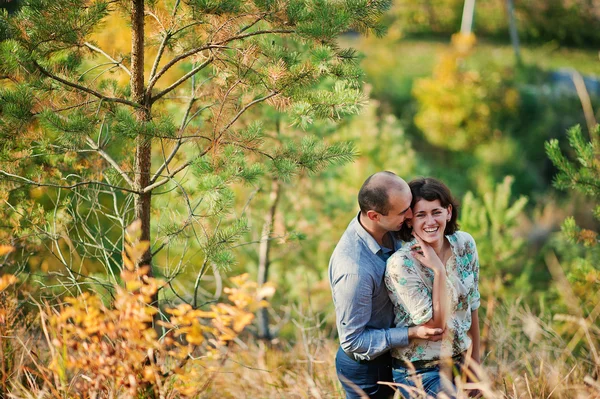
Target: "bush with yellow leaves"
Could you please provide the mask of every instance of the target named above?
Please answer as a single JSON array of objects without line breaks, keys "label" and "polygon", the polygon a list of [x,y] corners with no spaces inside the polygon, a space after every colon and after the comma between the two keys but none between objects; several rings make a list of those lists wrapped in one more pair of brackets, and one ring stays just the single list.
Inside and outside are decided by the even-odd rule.
[{"label": "bush with yellow leaves", "polygon": [[516,112],[519,101],[519,92],[508,84],[504,71],[494,68],[480,71],[464,68],[464,62],[472,51],[476,41],[473,34],[466,35],[459,33],[452,36],[452,45],[449,51],[442,55],[433,72],[433,76],[417,80],[413,87],[413,94],[420,105],[414,122],[431,144],[454,151],[467,151],[475,149],[478,144],[486,143],[498,138],[502,133],[498,126],[503,112]]},{"label": "bush with yellow leaves", "polygon": [[[98,295],[86,293],[76,298],[67,298],[58,311],[46,306],[42,313],[43,328],[50,345],[51,361],[47,369],[53,378],[44,380],[50,391],[63,397],[93,398],[100,397],[195,397],[210,386],[217,369],[225,362],[230,345],[254,318],[253,312],[268,303],[264,299],[275,291],[269,286],[260,288],[245,275],[231,278],[232,287],[225,289],[230,303],[213,303],[207,310],[195,309],[184,303],[172,309],[165,309],[165,321],[155,322],[159,310],[154,303],[155,295],[164,282],[147,276],[147,266],[136,267],[136,260],[147,248],[147,242],[128,242],[123,253],[125,267],[121,274],[125,287],[116,286],[114,299],[110,305],[105,305]],[[163,334],[158,336],[159,326],[163,328]]]},{"label": "bush with yellow leaves", "polygon": [[[18,281],[17,277],[11,274],[5,274],[0,277],[0,397],[4,397],[4,394],[8,392],[11,384],[11,376],[15,374],[15,359],[17,350],[13,338],[16,334],[19,327],[19,318],[21,314],[16,297],[10,290]],[[12,246],[0,245],[0,258],[5,257],[15,249]],[[4,265],[0,261],[0,266]]]}]

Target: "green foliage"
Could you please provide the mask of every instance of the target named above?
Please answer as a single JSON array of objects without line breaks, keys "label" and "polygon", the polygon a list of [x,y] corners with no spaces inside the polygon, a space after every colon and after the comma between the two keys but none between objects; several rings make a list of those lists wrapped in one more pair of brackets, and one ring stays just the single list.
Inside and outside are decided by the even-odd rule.
[{"label": "green foliage", "polygon": [[[559,171],[555,179],[555,184],[558,189],[575,191],[589,197],[594,207],[588,211],[596,220],[600,222],[600,206],[597,201],[600,196],[600,126],[596,125],[590,132],[591,140],[587,141],[583,136],[580,126],[572,127],[567,133],[571,156],[564,154],[557,140],[551,140],[546,143],[546,150],[549,158]],[[600,281],[600,249],[598,233],[592,229],[579,227],[573,217],[569,217],[562,223],[562,236],[555,239],[560,243],[556,247],[561,260],[561,266],[565,269],[567,277],[577,298],[581,302],[581,306],[587,315],[597,305],[597,297]]]},{"label": "green foliage", "polygon": [[428,141],[437,146],[455,151],[471,151],[480,144],[492,142],[500,133],[498,123],[504,113],[514,112],[518,106],[519,98],[518,92],[511,86],[510,78],[496,68],[491,68],[480,71],[467,69],[460,66],[464,55],[458,50],[452,50],[441,58],[433,73],[433,77],[420,79],[415,82],[412,92],[420,107],[415,117],[415,123],[421,130]]},{"label": "green foliage", "polygon": [[592,141],[588,142],[584,139],[580,126],[578,125],[568,130],[567,135],[569,144],[575,156],[575,162],[570,161],[561,151],[559,143],[556,139],[551,140],[546,143],[546,150],[549,158],[558,169],[559,173],[555,178],[555,185],[558,189],[578,191],[587,196],[594,198],[600,198],[600,146],[599,142],[600,138],[600,127],[596,126],[591,133]]},{"label": "green foliage", "polygon": [[[596,30],[582,28],[598,24],[599,18],[594,3],[586,0],[533,0],[522,2],[514,2],[518,30],[521,41],[544,43],[555,41],[565,45],[592,46],[600,43],[600,35]],[[460,27],[464,1],[460,0],[440,0],[433,3],[429,0],[414,0],[397,4],[393,10],[394,22],[405,34],[444,34],[449,35],[455,33]],[[483,37],[499,38],[503,40],[508,40],[509,23],[506,14],[506,2],[502,0],[477,1],[475,8],[474,32]]]},{"label": "green foliage", "polygon": [[517,233],[523,214],[523,210],[528,201],[526,197],[521,197],[514,202],[511,198],[511,188],[514,178],[506,177],[502,183],[497,185],[495,191],[484,194],[483,198],[476,198],[470,191],[464,196],[460,209],[460,218],[459,222],[461,230],[468,232],[474,237],[477,247],[481,268],[481,284],[487,292],[492,293],[490,286],[497,275],[501,280],[508,283],[514,283],[517,276],[526,279],[530,277],[526,273],[525,240]]},{"label": "green foliage", "polygon": [[[54,52],[78,47],[85,36],[89,35],[109,12],[109,2],[103,1],[68,0],[62,1],[36,0],[23,1],[20,10],[9,21],[11,28],[10,32],[19,43],[31,51],[35,51],[45,56],[50,56]],[[29,29],[21,30],[16,27],[23,22],[27,23]]]},{"label": "green foliage", "polygon": [[113,122],[111,128],[114,135],[129,138],[133,138],[140,136],[148,138],[157,137],[174,137],[177,128],[169,116],[163,117],[159,117],[150,121],[138,121],[130,111],[120,106],[109,121]]},{"label": "green foliage", "polygon": [[66,117],[46,109],[39,116],[40,124],[42,128],[46,130],[48,137],[56,137],[57,143],[67,148],[75,149],[84,144],[86,135],[92,135],[97,121],[94,117],[77,110]]},{"label": "green foliage", "polygon": [[192,7],[194,11],[199,17],[208,14],[220,15],[222,14],[237,13],[241,11],[242,7],[242,3],[236,0],[195,0],[188,2]]},{"label": "green foliage", "polygon": [[[28,0],[14,15],[0,14],[0,78],[0,135],[2,139],[0,165],[3,199],[21,213],[33,208],[18,208],[14,202],[43,203],[49,217],[40,224],[38,234],[59,260],[46,268],[57,272],[57,286],[80,289],[82,282],[110,281],[118,268],[125,226],[141,215],[142,229],[153,241],[144,261],[150,264],[153,256],[166,267],[149,269],[154,273],[183,281],[183,292],[176,292],[177,284],[169,285],[167,297],[196,301],[200,281],[208,269],[214,273],[235,263],[231,248],[249,231],[245,213],[250,200],[235,197],[245,190],[255,190],[274,178],[288,182],[352,160],[357,152],[352,144],[339,140],[329,143],[323,140],[325,134],[314,128],[323,119],[325,126],[357,114],[366,100],[361,90],[362,74],[354,51],[340,46],[336,37],[350,29],[366,33],[382,34],[381,16],[391,3],[387,0],[347,0],[337,4],[322,0],[279,2],[272,1],[206,0],[128,3],[78,0]],[[289,134],[262,125],[272,117],[291,129]],[[142,32],[135,15],[147,16]],[[146,60],[139,59],[136,44],[142,45]],[[14,231],[30,233],[22,226],[14,226]],[[42,187],[39,191],[29,190],[30,184]],[[22,216],[14,223],[26,225]]]}]

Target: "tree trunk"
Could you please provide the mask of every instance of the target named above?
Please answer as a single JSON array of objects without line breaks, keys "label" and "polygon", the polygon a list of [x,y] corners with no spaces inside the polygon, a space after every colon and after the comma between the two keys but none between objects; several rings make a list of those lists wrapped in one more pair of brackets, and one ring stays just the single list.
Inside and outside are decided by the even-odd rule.
[{"label": "tree trunk", "polygon": [[[265,216],[264,221],[259,249],[258,282],[259,287],[266,283],[268,280],[269,267],[270,261],[269,257],[270,253],[270,237],[275,214],[280,196],[280,182],[274,179],[272,181],[270,197],[271,204],[269,210]],[[270,333],[268,311],[265,307],[258,310],[258,321],[259,337],[266,340],[270,340],[272,338]]]},{"label": "tree trunk", "polygon": [[[144,87],[144,0],[133,0],[131,8],[132,40],[131,73],[131,88],[133,100],[143,106],[135,112],[136,119],[142,123],[150,120],[151,113],[145,98]],[[135,188],[140,191],[149,185],[151,173],[151,157],[152,143],[150,137],[138,136],[135,141],[136,145],[134,175]],[[135,217],[141,221],[141,240],[150,241],[151,192],[136,195],[135,202]],[[150,248],[138,261],[138,265],[149,265],[148,275],[153,276],[151,264],[152,257]]]},{"label": "tree trunk", "polygon": [[472,31],[472,27],[474,14],[475,4],[475,0],[465,0],[462,17],[461,24],[461,33],[464,35],[469,35]]},{"label": "tree trunk", "polygon": [[509,19],[509,29],[511,41],[515,55],[517,65],[521,65],[522,61],[520,53],[520,48],[517,28],[513,0],[507,0],[507,11]]}]

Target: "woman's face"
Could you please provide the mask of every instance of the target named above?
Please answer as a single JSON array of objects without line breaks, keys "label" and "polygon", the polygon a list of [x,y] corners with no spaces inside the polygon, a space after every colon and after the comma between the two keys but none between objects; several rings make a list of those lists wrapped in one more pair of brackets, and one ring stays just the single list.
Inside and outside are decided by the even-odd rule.
[{"label": "woman's face", "polygon": [[413,231],[427,243],[433,245],[441,241],[443,242],[445,229],[446,225],[451,218],[452,206],[450,205],[446,208],[442,206],[439,200],[429,201],[422,199],[417,201],[413,208],[413,216],[412,221]]}]

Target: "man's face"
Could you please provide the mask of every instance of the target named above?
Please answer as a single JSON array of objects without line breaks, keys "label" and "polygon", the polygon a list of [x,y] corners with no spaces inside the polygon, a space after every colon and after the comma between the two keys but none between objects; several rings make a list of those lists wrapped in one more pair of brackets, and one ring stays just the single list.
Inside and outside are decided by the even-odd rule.
[{"label": "man's face", "polygon": [[409,189],[404,190],[391,190],[389,193],[389,203],[390,207],[387,215],[383,215],[379,214],[379,218],[378,223],[381,228],[387,231],[399,231],[406,218],[407,219],[412,218],[412,212],[410,206],[412,199],[412,195]]}]

